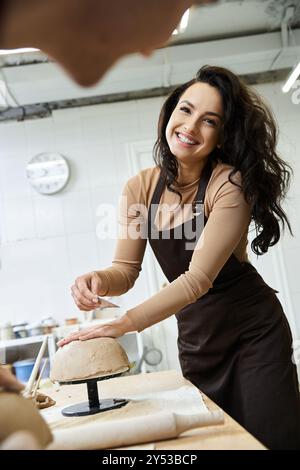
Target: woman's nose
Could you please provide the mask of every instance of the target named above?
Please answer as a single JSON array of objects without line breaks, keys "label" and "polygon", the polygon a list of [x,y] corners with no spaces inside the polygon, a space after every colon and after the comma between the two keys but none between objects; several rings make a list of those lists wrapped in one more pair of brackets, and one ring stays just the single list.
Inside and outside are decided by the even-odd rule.
[{"label": "woman's nose", "polygon": [[195,135],[199,133],[199,130],[196,122],[194,121],[189,121],[184,124],[183,129],[187,132],[192,134]]}]

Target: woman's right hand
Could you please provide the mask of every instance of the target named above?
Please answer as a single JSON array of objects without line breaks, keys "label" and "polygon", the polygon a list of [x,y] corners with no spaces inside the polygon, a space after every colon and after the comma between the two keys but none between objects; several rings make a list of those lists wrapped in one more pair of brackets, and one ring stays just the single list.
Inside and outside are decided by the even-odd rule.
[{"label": "woman's right hand", "polygon": [[94,271],[81,276],[76,279],[74,284],[71,288],[71,291],[74,301],[79,309],[83,311],[89,311],[94,309],[102,305],[97,296],[105,295],[108,289],[106,277],[101,275],[99,272]]}]

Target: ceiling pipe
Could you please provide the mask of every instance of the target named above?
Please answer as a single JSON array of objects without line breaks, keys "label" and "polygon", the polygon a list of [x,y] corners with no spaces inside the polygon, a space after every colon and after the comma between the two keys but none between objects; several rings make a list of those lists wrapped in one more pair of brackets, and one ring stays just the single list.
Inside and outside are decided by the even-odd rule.
[{"label": "ceiling pipe", "polygon": [[289,33],[288,29],[291,22],[295,14],[295,5],[290,5],[285,8],[283,18],[281,24],[281,49],[277,55],[275,57],[270,67],[270,70],[274,70],[278,62],[286,51],[289,45]]}]

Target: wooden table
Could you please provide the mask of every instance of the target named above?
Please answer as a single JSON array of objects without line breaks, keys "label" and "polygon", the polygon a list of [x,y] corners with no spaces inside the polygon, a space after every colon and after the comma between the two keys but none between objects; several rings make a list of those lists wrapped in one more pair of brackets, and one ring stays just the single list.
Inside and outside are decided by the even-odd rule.
[{"label": "wooden table", "polygon": [[[135,448],[150,448],[160,450],[238,450],[244,449],[251,450],[262,450],[266,448],[227,414],[225,412],[225,417],[224,424],[199,428],[183,433],[177,438],[134,447]],[[113,397],[116,398],[133,394],[142,394],[162,391],[176,389],[188,384],[193,387],[179,372],[172,370],[145,374],[126,376],[98,382],[100,400],[101,399]],[[71,405],[83,401],[87,401],[86,390],[86,385],[67,385],[63,386],[57,391],[50,389],[42,390],[56,400],[56,407]],[[72,419],[72,423],[84,422],[87,417],[77,418],[72,418],[64,417],[59,415],[59,422],[52,423],[51,427],[69,427]],[[211,400],[203,394],[202,395],[206,406],[211,410],[218,409],[218,406]],[[105,413],[113,413],[109,411]]]}]

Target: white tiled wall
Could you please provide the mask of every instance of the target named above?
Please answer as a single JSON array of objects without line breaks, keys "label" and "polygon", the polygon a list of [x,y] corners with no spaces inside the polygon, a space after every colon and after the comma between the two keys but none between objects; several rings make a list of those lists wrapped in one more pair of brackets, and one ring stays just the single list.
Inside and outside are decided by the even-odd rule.
[{"label": "white tiled wall", "polygon": [[[119,195],[126,180],[131,177],[126,152],[126,143],[142,140],[155,140],[158,114],[163,98],[151,99],[65,110],[54,112],[51,118],[15,123],[4,123],[0,125],[0,218],[2,247],[0,277],[0,302],[1,322],[7,320],[14,322],[25,320],[32,321],[51,315],[61,321],[67,317],[80,316],[70,296],[70,287],[75,277],[91,270],[104,268],[110,264],[114,249],[114,240],[98,240],[96,236],[97,208],[100,203],[111,203],[117,205]],[[299,124],[300,105],[293,105],[289,95],[282,95],[279,84],[258,86],[259,91],[270,101],[277,116],[281,130],[280,148],[284,158],[294,166],[295,178],[287,205],[295,235],[293,239],[286,235],[280,249],[284,257],[294,317],[299,315],[300,305],[299,263],[300,233],[300,163],[297,155],[300,149]],[[30,188],[25,176],[26,163],[36,153],[56,150],[66,156],[71,166],[71,178],[66,189],[57,195],[43,197]],[[135,288],[120,300],[124,307],[133,306],[147,297],[146,279],[143,271]],[[258,267],[270,284],[277,284],[277,279],[273,268],[272,253],[258,260]],[[299,335],[300,321],[297,316],[295,324]],[[172,338],[172,349],[176,343]]]}]

